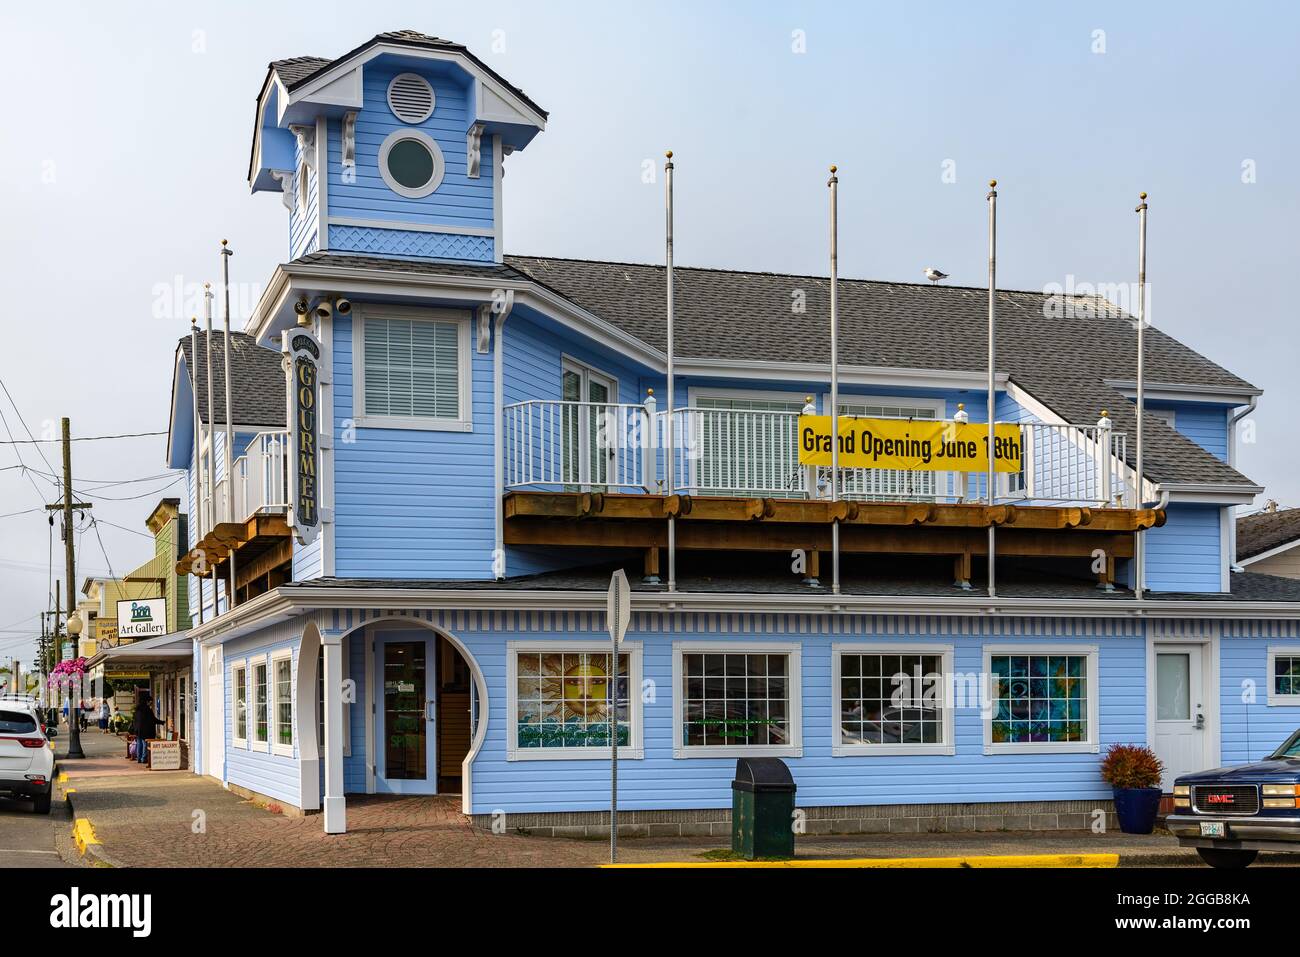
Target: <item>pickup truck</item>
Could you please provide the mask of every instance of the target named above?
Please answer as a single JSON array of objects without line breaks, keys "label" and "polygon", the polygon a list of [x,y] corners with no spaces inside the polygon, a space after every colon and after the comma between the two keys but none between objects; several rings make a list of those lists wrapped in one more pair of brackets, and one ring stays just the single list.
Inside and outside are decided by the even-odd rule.
[{"label": "pickup truck", "polygon": [[1251,865],[1260,850],[1300,852],[1300,731],[1296,732],[1269,757],[1254,763],[1205,771],[1178,777],[1174,785],[1174,812],[1166,820],[1166,826],[1182,845],[1195,847],[1204,862],[1215,868],[1243,868]]}]

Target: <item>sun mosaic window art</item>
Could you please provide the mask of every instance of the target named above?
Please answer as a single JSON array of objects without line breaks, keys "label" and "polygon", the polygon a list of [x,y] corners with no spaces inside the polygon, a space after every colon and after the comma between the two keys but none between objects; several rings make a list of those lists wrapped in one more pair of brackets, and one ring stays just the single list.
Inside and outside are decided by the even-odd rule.
[{"label": "sun mosaic window art", "polygon": [[[610,744],[611,657],[608,653],[588,652],[528,652],[516,653],[516,745],[519,749],[608,748]],[[618,655],[618,676],[613,679],[619,747],[631,745],[629,685],[629,656],[625,653]]]},{"label": "sun mosaic window art", "polygon": [[993,743],[1060,742],[1085,742],[1089,740],[1088,713],[1088,656],[1064,654],[995,654],[990,657],[991,674],[995,689],[996,711],[991,723],[991,739]]}]

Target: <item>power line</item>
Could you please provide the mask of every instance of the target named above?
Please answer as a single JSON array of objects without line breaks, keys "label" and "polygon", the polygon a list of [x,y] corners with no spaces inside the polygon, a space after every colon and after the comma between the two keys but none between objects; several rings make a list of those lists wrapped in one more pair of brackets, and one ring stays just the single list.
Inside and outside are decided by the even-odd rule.
[{"label": "power line", "polygon": [[[29,439],[35,442],[35,437],[27,425],[21,412],[3,380],[0,378],[0,389],[3,390]],[[47,468],[53,471],[53,466],[45,456],[43,451],[38,447],[36,450],[38,454],[45,463]],[[12,440],[12,433],[9,438]]]},{"label": "power line", "polygon": [[[165,430],[159,431],[89,436],[73,436],[70,441],[92,441],[159,436],[168,434]],[[0,444],[17,445],[38,445],[44,443],[59,443],[62,439],[44,439],[16,440],[11,437],[10,441],[0,440]]]},{"label": "power line", "polygon": [[43,508],[35,508],[0,514],[0,518],[4,518],[40,512],[44,512],[46,510]]}]

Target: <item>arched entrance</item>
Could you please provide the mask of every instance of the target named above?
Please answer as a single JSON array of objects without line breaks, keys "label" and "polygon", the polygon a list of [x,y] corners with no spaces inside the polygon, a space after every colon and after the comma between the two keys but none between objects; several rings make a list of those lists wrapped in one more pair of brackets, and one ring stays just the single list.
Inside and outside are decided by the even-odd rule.
[{"label": "arched entrance", "polygon": [[295,723],[297,727],[299,758],[300,792],[303,810],[319,810],[321,806],[321,765],[322,755],[319,731],[319,716],[323,714],[320,699],[323,689],[320,674],[321,636],[316,623],[309,621],[305,626],[300,643],[296,673]]},{"label": "arched entrance", "polygon": [[365,665],[363,674],[353,674],[361,720],[365,721],[367,792],[407,794],[461,794],[462,811],[469,814],[472,764],[487,733],[487,689],[482,670],[461,639],[420,619],[394,616],[365,622],[343,636],[349,643],[362,641]]}]

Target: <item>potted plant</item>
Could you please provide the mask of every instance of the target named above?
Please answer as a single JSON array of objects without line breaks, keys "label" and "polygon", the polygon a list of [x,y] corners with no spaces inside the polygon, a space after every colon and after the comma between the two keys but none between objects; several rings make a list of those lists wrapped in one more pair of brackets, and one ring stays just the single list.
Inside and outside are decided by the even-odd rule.
[{"label": "potted plant", "polygon": [[1122,832],[1133,834],[1149,834],[1153,832],[1159,809],[1162,792],[1160,784],[1164,770],[1163,764],[1151,749],[1144,746],[1115,744],[1109,748],[1101,766],[1101,778],[1112,787],[1116,812]]}]

